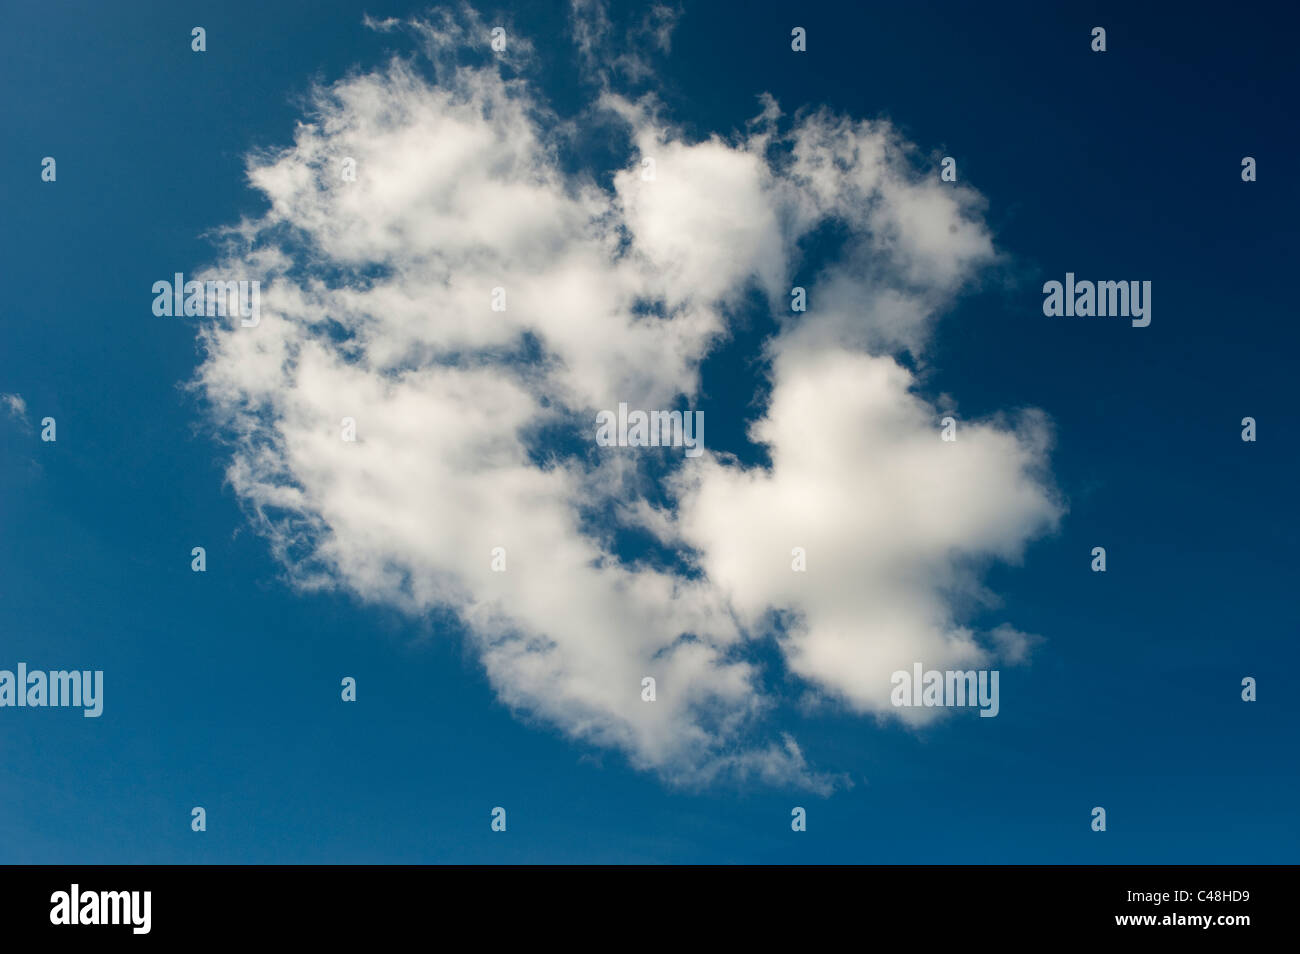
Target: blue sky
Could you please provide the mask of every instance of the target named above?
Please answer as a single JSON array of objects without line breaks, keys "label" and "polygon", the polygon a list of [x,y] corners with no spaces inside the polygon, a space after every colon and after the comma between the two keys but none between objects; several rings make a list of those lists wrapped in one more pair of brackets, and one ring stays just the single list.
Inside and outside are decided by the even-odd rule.
[{"label": "blue sky", "polygon": [[[212,230],[267,211],[244,171],[251,150],[289,148],[311,84],[371,73],[419,48],[409,34],[366,29],[362,16],[408,18],[425,6],[392,2],[382,9],[350,3],[75,5],[12,10],[3,42],[3,256],[10,278],[0,339],[0,393],[22,395],[27,419],[0,422],[0,667],[103,669],[106,701],[99,720],[58,709],[0,709],[0,861],[36,863],[515,862],[1258,863],[1296,860],[1295,441],[1291,402],[1297,332],[1288,317],[1296,184],[1285,164],[1295,151],[1293,13],[1130,10],[1127,5],[871,6],[686,4],[648,83],[610,82],[630,95],[654,88],[685,143],[742,130],[766,91],[788,112],[821,106],[858,121],[887,117],[924,158],[949,155],[985,204],[979,214],[1001,258],[978,267],[932,318],[915,388],[937,407],[952,397],[964,421],[1037,407],[1051,420],[1050,480],[1064,506],[1057,528],[1027,534],[1022,562],[987,559],[977,576],[999,604],[954,610],[961,624],[984,630],[1004,621],[1044,638],[1027,665],[1002,667],[1001,714],[990,720],[963,710],[919,728],[829,703],[803,708],[809,683],[784,669],[772,638],[755,638],[752,654],[773,707],[757,731],[765,739],[791,733],[810,766],[848,781],[829,794],[755,778],[676,786],[656,768],[632,767],[625,747],[572,740],[555,720],[506,705],[455,613],[294,587],[226,478],[233,451],[192,382],[203,359],[194,324],[151,314],[151,283],[214,262]],[[753,295],[730,307],[731,330],[705,357],[696,405],[707,411],[709,443],[752,465],[764,456],[744,435],[767,384],[756,360],[777,324]],[[504,17],[536,53],[519,75],[561,117],[582,116],[593,92],[569,40],[567,11],[533,8]],[[1083,277],[1153,281],[1153,323],[1043,317],[1041,284],[1070,270]],[[623,156],[596,125],[565,158],[609,189],[610,155]],[[801,273],[816,302],[821,249],[814,241]],[[789,51],[790,27],[808,29],[808,53]],[[1091,547],[1107,547],[1107,573],[1089,572]],[[358,679],[358,702],[339,701],[341,676]],[[56,417],[58,442],[41,443],[37,421]],[[1241,677],[1259,679],[1259,701],[1240,701]],[[1107,27],[1107,53],[1089,51],[1089,30]],[[1241,157],[1257,157],[1259,181],[1241,182]],[[792,806],[808,808],[808,831],[790,831]],[[508,809],[508,832],[489,831],[489,811]],[[189,571],[194,545],[207,547],[207,573]],[[57,157],[57,182],[40,181],[41,157]],[[207,28],[207,52],[189,50],[193,25]],[[1107,832],[1089,830],[1091,808],[1107,808]],[[194,805],[207,808],[208,831],[189,830]],[[631,560],[636,540],[618,535],[613,555]],[[1239,440],[1245,415],[1258,419],[1259,440]],[[627,32],[628,15],[614,8],[612,37]],[[459,502],[446,499],[436,512],[450,522]]]}]

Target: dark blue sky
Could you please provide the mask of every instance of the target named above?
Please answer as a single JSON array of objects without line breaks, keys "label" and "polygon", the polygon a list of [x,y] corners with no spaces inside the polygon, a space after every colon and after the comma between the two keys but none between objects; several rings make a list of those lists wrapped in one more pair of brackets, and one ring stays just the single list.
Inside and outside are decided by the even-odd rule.
[{"label": "dark blue sky", "polygon": [[[786,712],[814,766],[849,774],[855,786],[826,798],[754,785],[680,793],[624,761],[510,716],[445,619],[411,620],[343,597],[294,593],[223,480],[226,457],[185,385],[199,360],[193,326],[151,315],[151,282],[212,260],[205,232],[263,208],[242,177],[248,149],[289,144],[308,86],[409,51],[402,37],[363,30],[362,14],[404,16],[419,3],[36,4],[9,10],[0,49],[3,302],[0,306],[0,392],[22,394],[32,420],[58,418],[57,444],[0,420],[0,664],[105,670],[105,714],[97,721],[63,710],[0,709],[0,862],[1295,862],[1297,845],[1296,575],[1294,238],[1296,205],[1295,12],[1260,7],[1106,4],[686,4],[658,88],[672,118],[700,136],[742,127],[766,90],[787,110],[824,104],[859,118],[888,116],[921,148],[956,158],[961,178],[988,198],[987,220],[1006,262],[939,321],[922,380],[928,395],[953,394],[964,416],[1038,406],[1055,422],[1052,474],[1070,506],[1059,533],[1032,544],[1022,567],[993,566],[985,579],[1024,630],[1048,637],[1029,667],[1003,671],[1003,712],[993,721],[959,715],[919,732],[832,712]],[[1153,281],[1153,324],[1044,318],[1040,286],[1065,274]],[[577,110],[582,94],[558,6],[512,16],[538,46],[545,88],[561,113]],[[707,369],[705,392],[744,403],[758,386],[743,337]],[[341,675],[359,679],[357,705],[338,702]],[[808,54],[789,53],[789,30],[807,28]],[[488,812],[507,806],[510,831],[493,835]],[[1107,547],[1108,573],[1089,572],[1091,547]],[[808,832],[790,832],[791,806],[808,807]],[[192,546],[207,547],[208,573],[189,572]],[[207,28],[208,53],[190,53],[191,26]],[[1259,679],[1259,702],[1240,701],[1241,677]],[[192,805],[208,809],[208,832],[190,832]],[[1107,807],[1108,832],[1089,831],[1092,806]],[[40,159],[57,157],[58,182],[40,182]],[[1088,32],[1106,26],[1108,52],[1091,53]],[[1258,442],[1240,441],[1241,417],[1258,419]],[[1259,181],[1241,182],[1240,159],[1258,159]]]}]

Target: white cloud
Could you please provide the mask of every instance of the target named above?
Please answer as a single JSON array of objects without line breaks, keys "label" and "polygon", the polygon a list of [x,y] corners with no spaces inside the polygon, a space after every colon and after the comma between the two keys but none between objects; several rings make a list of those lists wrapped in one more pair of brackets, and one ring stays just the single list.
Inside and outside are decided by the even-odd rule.
[{"label": "white cloud", "polygon": [[8,415],[15,420],[25,425],[27,424],[27,404],[20,394],[0,393],[0,405],[3,405]]},{"label": "white cloud", "polygon": [[[975,422],[962,424],[957,442],[941,442],[934,410],[908,391],[911,375],[889,357],[832,349],[788,351],[777,339],[770,406],[751,436],[770,447],[772,469],[744,469],[716,460],[678,472],[683,494],[679,525],[684,538],[703,554],[702,567],[750,628],[775,606],[798,616],[783,643],[792,670],[861,711],[915,718],[934,717],[932,709],[893,710],[888,700],[890,674],[920,661],[933,668],[969,667],[986,663],[990,654],[954,617],[947,598],[976,586],[971,569],[982,556],[1016,560],[1028,538],[1052,524],[1058,509],[1034,477],[1047,438],[1041,417],[1026,414],[1013,430]],[[791,572],[792,548],[805,548],[808,571]]]},{"label": "white cloud", "polygon": [[1008,664],[1015,665],[1027,662],[1033,648],[1044,641],[1042,636],[1022,632],[1007,624],[1002,624],[991,631],[990,636],[1000,655]]},{"label": "white cloud", "polygon": [[[198,382],[235,447],[228,478],[300,586],[336,586],[417,615],[447,605],[463,618],[493,688],[508,705],[684,785],[740,776],[825,790],[834,780],[811,767],[792,736],[767,732],[771,707],[751,649],[778,613],[790,621],[779,642],[791,672],[856,711],[886,714],[889,672],[912,662],[970,664],[1014,643],[980,638],[962,625],[953,598],[978,590],[977,567],[989,559],[1018,560],[1028,539],[1052,526],[1060,511],[1044,479],[1049,428],[1041,415],[963,424],[956,444],[938,440],[938,416],[891,353],[922,348],[931,318],[995,256],[975,192],[916,175],[909,146],[885,123],[850,122],[821,111],[783,122],[771,99],[744,134],[691,142],[657,116],[652,100],[631,102],[605,88],[592,110],[626,129],[626,165],[605,191],[591,174],[566,173],[557,155],[572,124],[558,121],[526,82],[504,79],[494,65],[440,71],[436,86],[399,60],[324,88],[288,151],[250,158],[249,181],[270,200],[270,212],[231,231],[227,257],[212,270],[263,281],[261,324],[208,326]],[[751,435],[770,449],[772,469],[745,468],[710,452],[670,477],[676,507],[651,507],[641,452],[592,447],[594,411],[618,405],[660,409],[699,396],[699,362],[727,334],[726,306],[756,286],[783,323],[771,342],[771,404]],[[703,573],[620,564],[608,535],[591,528],[593,510],[643,526]],[[810,286],[810,312],[788,314],[801,237],[835,219],[852,238]],[[436,56],[453,46],[437,24],[420,26]],[[808,548],[809,572],[790,572],[791,546]],[[584,453],[541,441],[541,432],[567,434]],[[356,418],[358,442],[340,440],[341,418]],[[641,701],[644,675],[657,678],[657,702]],[[343,156],[357,159],[356,182],[338,176]],[[505,547],[508,571],[492,572],[490,551]],[[507,311],[490,310],[491,289],[506,289]],[[656,158],[655,181],[640,178],[641,156]],[[607,25],[577,37],[594,49]]]},{"label": "white cloud", "polygon": [[570,27],[575,49],[585,76],[605,87],[610,85],[613,73],[630,82],[642,82],[652,78],[656,72],[646,52],[657,50],[667,53],[671,50],[671,38],[682,10],[663,3],[654,3],[644,10],[638,10],[640,18],[624,28],[621,36],[617,37],[606,0],[570,0]]}]

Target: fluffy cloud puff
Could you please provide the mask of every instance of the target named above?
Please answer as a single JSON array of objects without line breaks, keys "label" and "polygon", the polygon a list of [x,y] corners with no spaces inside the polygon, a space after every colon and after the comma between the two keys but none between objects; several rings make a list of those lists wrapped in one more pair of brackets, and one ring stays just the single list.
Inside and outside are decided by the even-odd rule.
[{"label": "fluffy cloud puff", "polygon": [[[725,777],[830,788],[790,735],[774,731],[753,642],[774,632],[790,674],[855,712],[921,718],[889,706],[889,674],[918,660],[935,669],[1023,659],[1031,639],[1005,625],[982,637],[957,620],[953,594],[977,589],[980,561],[1013,560],[1060,516],[1045,473],[1050,432],[1042,415],[964,424],[956,444],[938,440],[938,412],[914,392],[912,374],[893,356],[923,349],[930,319],[996,256],[974,191],[919,172],[913,149],[887,123],[855,121],[822,111],[786,118],[769,98],[743,132],[691,141],[661,117],[652,99],[629,100],[604,85],[583,117],[618,129],[625,161],[610,180],[561,160],[577,124],[554,115],[532,85],[494,64],[454,64],[451,25],[417,23],[436,69],[400,59],[321,88],[291,147],[249,157],[249,178],[270,209],[230,230],[224,255],[205,276],[261,280],[261,324],[208,324],[196,383],[233,450],[228,479],[298,586],[332,586],[415,615],[450,608],[463,620],[492,687],[508,705],[589,744],[615,748],[671,783],[697,785]],[[771,397],[749,436],[767,449],[771,466],[749,467],[711,451],[694,460],[647,449],[594,447],[596,410],[690,406],[700,391],[700,361],[728,335],[727,314],[757,289],[781,325],[766,345]],[[790,313],[789,290],[803,261],[800,241],[831,222],[848,238],[817,269],[808,313]],[[676,561],[621,561],[612,522],[649,531]],[[794,546],[807,549],[808,572],[790,571]],[[657,678],[657,702],[641,701],[643,676]],[[492,548],[505,547],[508,571],[491,570]],[[356,419],[357,441],[340,440],[342,418]],[[491,310],[492,289],[505,289],[506,311]],[[654,179],[642,176],[643,158],[654,158]],[[355,181],[340,173],[354,159]]]}]

